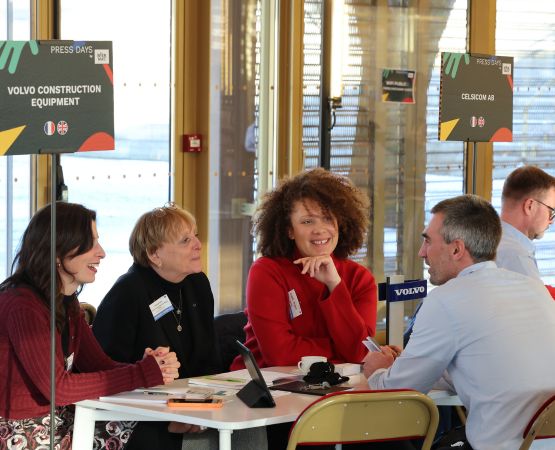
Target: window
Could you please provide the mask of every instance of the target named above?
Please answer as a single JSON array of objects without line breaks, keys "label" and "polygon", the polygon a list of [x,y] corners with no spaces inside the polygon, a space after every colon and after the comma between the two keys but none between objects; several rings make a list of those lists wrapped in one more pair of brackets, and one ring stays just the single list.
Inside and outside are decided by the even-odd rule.
[{"label": "window", "polygon": [[[0,274],[3,279],[11,273],[12,262],[18,247],[21,236],[30,218],[30,177],[31,157],[25,155],[0,157]],[[0,0],[0,40],[30,40],[30,1],[16,0]]]},{"label": "window", "polygon": [[135,222],[141,214],[168,201],[170,197],[170,112],[171,2],[167,0],[156,2],[156,7],[148,0],[123,0],[115,2],[104,0],[64,0],[62,4],[62,38],[70,40],[113,40],[114,97],[115,111],[115,151],[108,151],[62,155],[61,159],[70,202],[77,202],[97,211],[97,224],[101,242],[107,254],[100,266],[96,282],[86,286],[79,299],[97,305],[119,275],[125,272],[132,262],[128,249],[128,239]]},{"label": "window", "polygon": [[[555,124],[555,81],[555,3],[548,0],[524,3],[512,0],[497,0],[497,18],[495,47],[497,56],[514,56],[513,97],[513,143],[494,143],[494,160],[492,190],[492,201],[495,207],[500,209],[501,203],[500,197],[504,179],[516,167],[525,164],[535,165],[555,176],[555,150],[553,143]],[[555,240],[555,234],[552,227],[541,240],[536,241],[536,256],[541,276],[546,284],[555,284],[555,262],[552,257]]]},{"label": "window", "polygon": [[[331,63],[332,70],[341,70],[342,90],[342,108],[336,111],[335,125],[331,131],[330,170],[346,175],[371,197],[372,204],[367,246],[354,258],[371,269],[378,281],[384,281],[386,275],[403,274],[407,278],[422,278],[423,264],[417,254],[421,241],[420,235],[427,219],[425,214],[438,200],[463,193],[463,143],[440,143],[437,138],[440,61],[441,51],[465,52],[467,4],[465,0],[414,2],[415,6],[396,6],[370,1],[345,0],[344,11],[348,25],[345,30],[342,64]],[[322,0],[305,1],[305,63],[304,78],[303,143],[306,168],[318,165],[320,130],[320,68]],[[382,101],[381,77],[383,69],[401,69],[415,71],[415,104]],[[334,35],[331,40],[342,39]]]},{"label": "window", "polygon": [[246,0],[239,2],[227,0],[211,1],[212,26],[210,88],[210,159],[209,252],[209,276],[219,312],[237,311],[243,307],[246,278],[254,256],[253,239],[250,233],[251,219],[250,214],[255,197],[258,168],[258,152],[268,148],[258,149],[260,61],[260,32],[261,8],[259,0]]}]

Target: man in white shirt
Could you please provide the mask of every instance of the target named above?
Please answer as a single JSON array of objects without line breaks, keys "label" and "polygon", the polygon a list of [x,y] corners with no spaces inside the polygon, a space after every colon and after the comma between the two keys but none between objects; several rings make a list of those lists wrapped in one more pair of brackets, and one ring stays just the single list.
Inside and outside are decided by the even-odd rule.
[{"label": "man in white shirt", "polygon": [[534,239],[540,239],[551,224],[555,215],[555,178],[536,166],[522,166],[513,171],[506,179],[503,187],[501,216],[503,231],[501,240],[498,248],[496,261],[498,266],[539,279],[540,275],[535,258],[535,252]]},{"label": "man in white shirt", "polygon": [[426,298],[417,316],[410,342],[398,358],[390,347],[383,347],[381,352],[370,352],[365,359],[364,371],[371,389],[411,388],[427,393],[437,382],[451,386],[467,409],[466,437],[474,450],[492,450],[515,449],[520,445],[524,428],[538,407],[555,392],[555,305],[541,282],[514,272],[498,268],[494,262],[496,249],[501,236],[501,223],[493,207],[486,201],[476,196],[466,195],[442,201],[433,208],[431,221],[422,234],[424,239],[419,254],[429,266],[430,281],[437,286]]}]

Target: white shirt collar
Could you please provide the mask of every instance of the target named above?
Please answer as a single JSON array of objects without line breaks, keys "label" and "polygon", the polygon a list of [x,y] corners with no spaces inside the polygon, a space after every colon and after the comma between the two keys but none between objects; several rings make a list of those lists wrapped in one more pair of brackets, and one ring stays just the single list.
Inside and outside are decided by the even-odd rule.
[{"label": "white shirt collar", "polygon": [[526,236],[526,235],[516,228],[507,222],[501,221],[503,233],[509,237],[516,240],[520,243],[533,255],[535,251],[535,247],[533,241]]},{"label": "white shirt collar", "polygon": [[491,260],[487,261],[484,261],[476,263],[466,267],[458,273],[457,277],[465,276],[470,274],[476,271],[481,270],[493,268],[497,268],[497,266],[495,262]]}]

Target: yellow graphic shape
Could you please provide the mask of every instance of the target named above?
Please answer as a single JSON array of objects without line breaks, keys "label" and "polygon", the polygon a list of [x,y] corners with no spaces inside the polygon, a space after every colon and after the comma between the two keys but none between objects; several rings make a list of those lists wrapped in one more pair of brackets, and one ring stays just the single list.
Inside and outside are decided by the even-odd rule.
[{"label": "yellow graphic shape", "polygon": [[453,119],[455,120],[445,121],[447,122],[442,122],[440,126],[440,140],[442,141],[447,140],[447,139],[453,130],[460,120],[461,119]]},{"label": "yellow graphic shape", "polygon": [[26,125],[10,129],[4,131],[0,131],[0,155],[4,155],[23,131],[26,127]]}]

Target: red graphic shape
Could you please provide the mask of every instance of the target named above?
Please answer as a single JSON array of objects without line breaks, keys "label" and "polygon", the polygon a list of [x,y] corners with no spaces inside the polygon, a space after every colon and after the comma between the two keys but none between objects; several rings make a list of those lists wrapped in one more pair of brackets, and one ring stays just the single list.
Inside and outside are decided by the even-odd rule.
[{"label": "red graphic shape", "polygon": [[115,146],[114,137],[104,132],[97,132],[87,138],[80,146],[78,151],[86,151],[109,150],[114,150]]},{"label": "red graphic shape", "polygon": [[512,92],[513,90],[513,80],[511,75],[507,75],[507,80],[510,86],[511,90]]},{"label": "red graphic shape", "polygon": [[504,127],[499,129],[494,133],[490,139],[490,142],[512,142],[512,131],[507,128]]},{"label": "red graphic shape", "polygon": [[103,67],[112,85],[113,85],[113,73],[109,65],[108,64],[104,64]]}]

